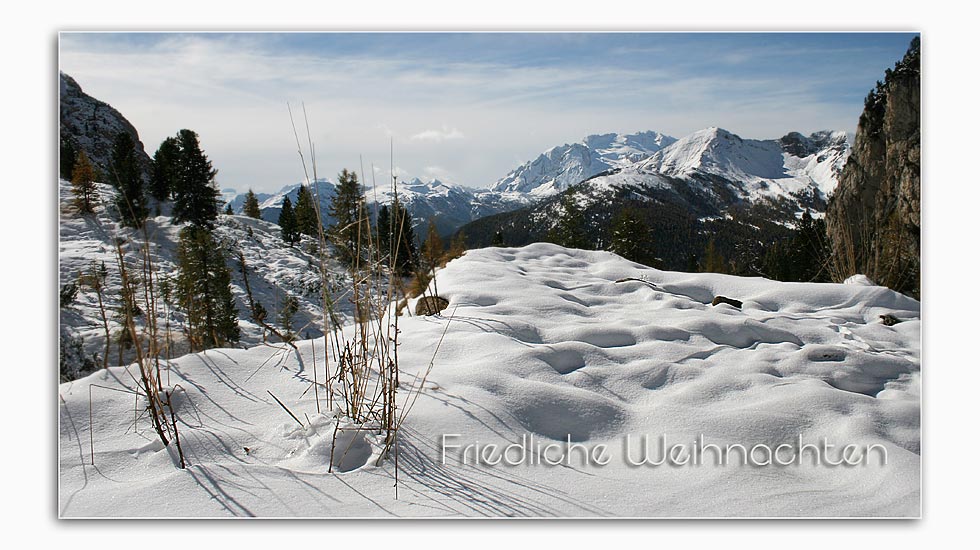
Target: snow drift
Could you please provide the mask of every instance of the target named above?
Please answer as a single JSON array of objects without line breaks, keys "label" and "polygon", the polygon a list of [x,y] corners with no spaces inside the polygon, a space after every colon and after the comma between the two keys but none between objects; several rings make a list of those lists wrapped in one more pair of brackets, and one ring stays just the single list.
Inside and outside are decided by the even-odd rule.
[{"label": "snow drift", "polygon": [[[177,470],[171,450],[160,448],[128,389],[135,385],[127,368],[115,367],[60,386],[60,515],[65,516],[373,516],[918,516],[920,508],[919,303],[885,288],[862,285],[782,283],[756,278],[665,272],[635,264],[613,254],[536,244],[521,248],[472,250],[437,274],[438,290],[451,303],[441,316],[401,318],[402,390],[405,397],[426,369],[443,334],[433,369],[400,434],[397,499],[392,460],[376,465],[379,437],[364,431],[337,441],[346,451],[328,475],[333,419],[320,394],[320,415],[311,386],[314,347],[322,359],[323,339],[300,342],[298,351],[278,346],[211,350],[172,361],[168,385],[179,388],[178,423],[189,468]],[[776,445],[799,441],[874,446],[887,452],[887,465],[876,458],[860,466],[719,464],[634,466],[626,459],[623,441],[647,435],[653,448],[662,436],[671,444],[702,440],[719,445]],[[605,465],[464,463],[458,449],[442,447],[447,434],[456,445],[508,445],[530,439],[542,444],[606,445],[612,459]],[[742,308],[709,305],[716,294],[742,301]],[[302,420],[302,427],[269,397],[272,391]],[[892,327],[880,323],[883,313],[903,320]]]}]

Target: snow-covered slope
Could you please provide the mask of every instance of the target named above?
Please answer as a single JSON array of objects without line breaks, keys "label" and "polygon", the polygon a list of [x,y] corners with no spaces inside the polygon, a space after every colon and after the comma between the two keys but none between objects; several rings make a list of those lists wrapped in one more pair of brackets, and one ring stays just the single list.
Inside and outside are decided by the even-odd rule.
[{"label": "snow-covered slope", "polygon": [[[311,385],[314,346],[322,354],[323,340],[300,342],[299,352],[265,346],[244,350],[215,350],[179,358],[169,368],[169,385],[183,387],[176,409],[183,450],[191,466],[177,470],[173,453],[157,444],[144,416],[133,425],[133,395],[94,387],[131,388],[134,381],[119,367],[60,386],[60,515],[65,516],[441,516],[917,516],[920,510],[919,302],[875,286],[775,282],[759,278],[663,272],[632,263],[612,254],[537,244],[522,248],[472,250],[438,273],[438,289],[450,302],[442,316],[401,318],[402,402],[428,366],[439,341],[433,369],[401,430],[397,500],[391,460],[375,465],[379,436],[364,432],[338,440],[346,454],[339,472],[327,475],[334,421],[330,414],[318,414]],[[802,464],[745,465],[736,450],[725,465],[716,464],[718,454],[705,446],[702,464],[689,462],[693,444],[700,438],[704,445],[730,446],[833,445],[823,456],[835,462],[845,444],[867,450],[868,465],[812,465],[813,451],[804,451]],[[444,445],[479,446],[523,444],[538,461],[509,454],[515,466],[461,459],[461,448]],[[687,449],[687,465],[640,465],[645,441],[651,460],[660,458],[662,437]],[[569,449],[568,440],[594,452],[602,444],[609,463],[585,462],[579,448]],[[744,301],[742,308],[709,305],[716,294]],[[303,422],[301,427],[266,393],[272,391]],[[887,327],[878,317],[890,313],[903,322]],[[552,443],[544,457],[568,462],[549,466],[538,453]],[[795,455],[783,448],[775,457],[784,463]],[[764,450],[752,460],[764,463]]]},{"label": "snow-covered slope", "polygon": [[[244,254],[252,294],[269,312],[268,322],[277,326],[276,317],[287,295],[296,296],[300,306],[292,327],[302,334],[319,335],[319,320],[322,314],[319,295],[320,281],[315,257],[307,253],[309,242],[290,247],[282,240],[279,227],[271,223],[242,216],[223,216],[218,217],[215,235],[224,248],[232,276],[232,286],[239,315],[243,344],[262,343],[262,328],[250,320],[238,253]],[[99,184],[99,203],[93,216],[79,216],[70,205],[72,199],[70,183],[60,180],[61,213],[59,251],[59,279],[61,285],[77,283],[79,276],[104,262],[109,273],[105,299],[113,338],[121,327],[113,311],[118,306],[120,283],[114,242],[118,238],[126,239],[126,253],[135,254],[143,239],[141,232],[121,227],[110,206],[115,191],[110,186]],[[75,303],[61,311],[61,322],[71,335],[83,337],[85,351],[89,354],[98,353],[100,366],[105,348],[105,336],[96,293],[88,285],[81,285]],[[163,215],[149,218],[146,230],[151,241],[151,253],[158,276],[173,276],[176,270],[176,250],[181,226],[174,225],[164,204]],[[174,356],[187,352],[180,333],[183,317],[175,311],[161,312],[158,321],[160,328],[170,323],[175,339]],[[334,279],[341,284],[346,277],[342,268],[331,264]],[[350,304],[342,300],[338,304],[341,319],[350,316]],[[119,364],[117,344],[113,343],[108,364]],[[132,351],[123,353],[124,361],[132,360]]]},{"label": "snow-covered slope", "polygon": [[622,167],[645,158],[677,140],[656,132],[648,131],[634,134],[613,134],[591,135],[585,138],[581,142],[554,147],[543,153],[535,159],[524,164],[490,186],[491,191],[512,196],[527,201],[549,196],[565,190],[570,186],[610,169]]}]

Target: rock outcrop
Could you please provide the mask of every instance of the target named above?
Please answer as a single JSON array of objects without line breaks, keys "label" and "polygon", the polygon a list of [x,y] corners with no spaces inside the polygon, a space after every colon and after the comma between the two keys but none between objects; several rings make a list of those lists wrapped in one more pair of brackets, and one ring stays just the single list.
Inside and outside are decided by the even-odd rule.
[{"label": "rock outcrop", "polygon": [[867,97],[857,130],[853,149],[840,177],[840,183],[829,204],[827,214],[827,230],[832,247],[836,276],[841,280],[857,273],[863,273],[879,284],[918,298],[920,286],[920,41],[916,36],[905,55]]},{"label": "rock outcrop", "polygon": [[111,183],[109,178],[113,144],[119,133],[126,132],[132,137],[135,144],[136,158],[145,179],[149,180],[151,160],[145,151],[136,129],[120,112],[108,104],[92,97],[83,92],[79,84],[70,76],[62,72],[60,76],[60,125],[59,134],[62,152],[71,151],[77,152],[84,150],[89,159],[99,172],[100,180]]}]

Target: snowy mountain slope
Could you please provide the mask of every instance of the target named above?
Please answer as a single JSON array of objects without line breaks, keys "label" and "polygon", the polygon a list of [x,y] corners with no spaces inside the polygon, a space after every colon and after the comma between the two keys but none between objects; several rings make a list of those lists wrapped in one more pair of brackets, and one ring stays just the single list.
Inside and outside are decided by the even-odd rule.
[{"label": "snowy mountain slope", "polygon": [[797,133],[787,135],[779,140],[747,140],[720,128],[708,128],[685,137],[655,153],[639,165],[638,170],[697,181],[699,175],[713,175],[727,180],[738,196],[749,201],[755,201],[765,197],[788,198],[816,190],[824,201],[837,184],[837,178],[846,160],[849,149],[844,132],[823,132],[814,134],[807,138]]},{"label": "snowy mountain slope", "polygon": [[[177,470],[174,456],[156,443],[145,417],[133,427],[133,397],[93,387],[91,418],[88,393],[93,384],[130,389],[133,380],[119,367],[59,386],[60,516],[147,516],[220,517],[231,516],[400,517],[425,516],[917,516],[920,512],[919,302],[875,286],[773,282],[766,279],[657,271],[608,254],[538,244],[522,248],[472,250],[438,273],[438,288],[450,303],[443,316],[401,319],[402,398],[425,370],[442,335],[433,370],[400,432],[398,499],[393,489],[393,462],[375,463],[379,437],[371,433],[343,437],[337,444],[348,451],[337,472],[327,475],[334,421],[329,414],[317,414],[311,384],[314,346],[322,354],[323,340],[299,342],[299,354],[266,346],[243,350],[212,350],[178,359],[169,367],[170,386],[182,386],[176,414],[189,469]],[[698,439],[707,445],[828,445],[823,464],[813,465],[813,451],[802,451],[800,464],[765,464],[765,452],[753,454],[756,465],[744,465],[737,450],[724,465],[706,445],[702,463],[690,463],[691,448]],[[662,456],[662,437],[689,453],[686,465],[630,465]],[[868,464],[852,467],[831,465],[845,444],[868,450]],[[522,444],[538,462],[510,453],[514,465],[490,464],[505,445]],[[460,457],[463,445],[499,445],[488,460]],[[568,440],[593,452],[602,444],[608,464],[587,461]],[[744,301],[742,309],[708,303],[718,293]],[[303,421],[301,428],[266,392],[271,391]],[[892,313],[904,322],[886,327],[878,317]],[[775,459],[784,462],[796,456],[785,449]],[[616,282],[625,277],[642,278],[657,288],[636,281]]]},{"label": "snowy mountain slope", "polygon": [[[319,335],[321,311],[319,293],[320,283],[315,257],[306,252],[307,242],[290,248],[282,241],[279,226],[243,216],[222,216],[218,218],[214,236],[223,244],[232,276],[232,287],[235,297],[243,343],[252,345],[262,342],[262,328],[250,320],[238,252],[244,255],[252,294],[269,312],[268,322],[278,327],[277,315],[287,294],[297,297],[300,306],[292,328],[302,334]],[[62,179],[60,183],[61,216],[59,248],[59,284],[64,285],[78,282],[78,277],[104,262],[109,273],[106,292],[107,308],[118,307],[120,284],[114,240],[121,238],[127,241],[125,251],[135,257],[143,240],[141,233],[120,226],[110,207],[115,191],[110,186],[99,184],[99,203],[93,216],[80,217],[70,205],[72,198],[70,184]],[[99,366],[105,349],[105,337],[96,293],[87,285],[81,285],[75,303],[61,311],[61,323],[69,329],[69,334],[83,337],[86,353],[99,355]],[[176,250],[181,226],[174,225],[165,208],[164,215],[148,218],[147,231],[151,241],[151,252],[158,276],[173,276],[176,271]],[[157,321],[161,328],[170,323],[176,342],[173,352],[175,356],[187,352],[180,333],[183,316],[172,311],[166,316],[162,310]],[[338,303],[341,319],[349,318],[351,305],[341,299]],[[336,282],[341,284],[346,277],[341,266],[331,266]],[[109,364],[119,364],[117,347],[114,342],[109,357]],[[114,336],[121,327],[109,310],[111,332]],[[123,354],[124,362],[132,359],[132,350]]]},{"label": "snowy mountain slope", "polygon": [[491,191],[512,196],[525,202],[553,195],[597,174],[644,159],[677,140],[656,132],[648,131],[635,134],[613,134],[591,135],[585,138],[581,142],[554,147],[512,171],[489,187]]}]

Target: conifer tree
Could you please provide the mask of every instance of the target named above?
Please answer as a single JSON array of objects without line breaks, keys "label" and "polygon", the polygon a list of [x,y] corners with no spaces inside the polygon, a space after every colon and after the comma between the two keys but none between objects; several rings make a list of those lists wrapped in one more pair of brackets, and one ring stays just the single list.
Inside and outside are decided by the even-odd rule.
[{"label": "conifer tree", "polygon": [[297,199],[295,207],[296,227],[298,232],[313,237],[318,236],[317,224],[318,225],[316,212],[314,207],[312,195],[306,185],[301,185],[298,191]]},{"label": "conifer tree", "polygon": [[147,201],[144,192],[144,184],[135,153],[135,144],[131,136],[126,132],[120,132],[115,139],[112,153],[111,180],[118,193],[115,203],[124,226],[138,228],[142,226],[148,215]]},{"label": "conifer tree", "polygon": [[609,250],[629,260],[642,263],[647,263],[649,259],[648,241],[651,231],[650,227],[645,223],[636,209],[631,207],[626,207],[618,212],[611,220],[611,235]]},{"label": "conifer tree", "polygon": [[281,234],[283,239],[287,244],[292,245],[299,241],[299,234],[297,228],[297,223],[295,214],[290,200],[287,195],[283,200],[283,202],[278,220],[278,224],[281,229]]},{"label": "conifer tree", "polygon": [[106,282],[108,277],[108,270],[104,261],[99,264],[93,264],[87,273],[83,274],[80,279],[81,283],[87,286],[96,293],[97,302],[104,333],[105,343],[105,350],[103,358],[103,368],[107,368],[111,342],[111,334],[105,299]]},{"label": "conifer tree", "polygon": [[412,219],[407,209],[397,199],[392,202],[391,213],[391,234],[389,242],[391,243],[392,267],[395,274],[399,276],[407,276],[414,271],[418,263],[418,252]]},{"label": "conifer tree", "polygon": [[383,204],[380,208],[378,212],[376,224],[376,236],[381,257],[388,256],[391,250],[392,237],[391,232],[392,227],[391,222],[390,210],[387,204]]},{"label": "conifer tree", "polygon": [[434,221],[430,219],[427,229],[426,239],[423,248],[423,256],[427,264],[427,268],[431,270],[436,268],[442,261],[444,254],[444,244],[438,232]]},{"label": "conifer tree", "polygon": [[730,270],[727,262],[721,252],[717,250],[714,238],[712,236],[708,241],[705,251],[702,269],[703,272],[719,273],[728,273]]},{"label": "conifer tree", "polygon": [[169,200],[173,192],[177,188],[180,169],[180,147],[176,137],[167,137],[160,145],[154,155],[152,163],[152,174],[148,193],[159,203]]},{"label": "conifer tree", "polygon": [[465,243],[466,239],[465,234],[460,230],[452,239],[449,246],[448,257],[451,259],[459,258],[464,254],[467,249]]},{"label": "conifer tree", "polygon": [[494,234],[491,241],[491,246],[496,247],[504,247],[505,243],[502,231],[498,230]]},{"label": "conifer tree", "polygon": [[209,230],[193,225],[181,230],[177,253],[177,265],[178,269],[175,285],[176,300],[186,314],[188,339],[194,349],[205,349],[222,346],[239,340],[240,335],[237,312],[231,288],[231,275],[222,250]]},{"label": "conifer tree", "polygon": [[83,214],[93,213],[94,207],[96,189],[94,181],[94,170],[85,152],[81,151],[79,154],[71,175],[72,191],[75,197],[74,202],[79,211]]},{"label": "conifer tree", "polygon": [[279,323],[282,328],[285,341],[290,342],[295,340],[295,335],[292,330],[293,319],[298,310],[299,304],[297,298],[291,295],[287,294],[278,317]]},{"label": "conifer tree", "polygon": [[60,152],[59,156],[60,176],[63,180],[72,180],[76,160],[79,153],[70,139],[61,138],[60,143]]},{"label": "conifer tree", "polygon": [[199,227],[210,229],[214,227],[214,221],[220,211],[219,191],[213,180],[217,172],[200,147],[198,135],[191,130],[183,129],[178,133],[179,157],[179,170],[174,191],[173,217],[176,223],[188,222]]},{"label": "conifer tree", "polygon": [[567,192],[560,198],[560,210],[555,227],[549,233],[550,240],[562,246],[573,248],[589,248],[589,243],[586,232],[585,213],[579,205],[572,193]]},{"label": "conifer tree", "polygon": [[807,210],[797,222],[792,237],[775,243],[767,249],[762,262],[762,268],[766,276],[776,280],[798,282],[825,282],[829,280],[827,265],[830,249],[824,219],[814,220]]},{"label": "conifer tree", "polygon": [[230,215],[228,216],[234,215],[234,213],[230,202],[226,204],[225,212],[224,210],[225,215]]},{"label": "conifer tree", "polygon": [[244,215],[257,219],[261,218],[261,213],[258,200],[253,191],[249,189],[246,195],[243,210]]},{"label": "conifer tree", "polygon": [[330,229],[328,233],[342,260],[347,263],[353,262],[360,256],[362,243],[370,236],[370,229],[367,225],[367,218],[363,211],[364,200],[361,187],[356,174],[345,169],[339,174],[336,194],[332,199],[329,211],[335,223]]}]

